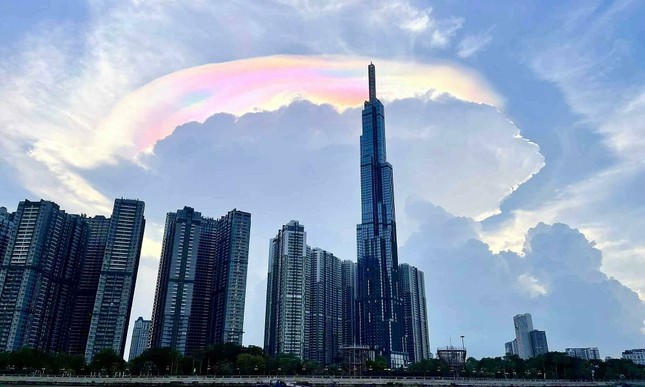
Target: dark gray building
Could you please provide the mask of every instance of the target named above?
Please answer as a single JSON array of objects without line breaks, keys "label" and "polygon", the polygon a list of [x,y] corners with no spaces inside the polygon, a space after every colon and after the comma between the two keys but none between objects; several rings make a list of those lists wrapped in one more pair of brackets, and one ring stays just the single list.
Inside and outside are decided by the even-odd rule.
[{"label": "dark gray building", "polygon": [[102,263],[94,305],[91,318],[85,355],[86,361],[90,362],[95,354],[105,349],[112,349],[123,358],[127,331],[135,286],[145,225],[144,210],[144,202],[130,199],[116,199],[110,220],[104,256]]},{"label": "dark gray building", "polygon": [[151,329],[151,320],[144,320],[143,317],[139,317],[134,324],[130,349],[128,360],[131,360],[141,355],[148,348],[149,340],[149,336]]},{"label": "dark gray building", "polygon": [[315,361],[322,365],[332,364],[338,356],[340,345],[340,341],[343,335],[342,302],[341,269],[341,261],[331,253],[319,248],[309,249],[307,261],[306,291],[305,322],[305,344],[304,355],[305,359]]},{"label": "dark gray building", "polygon": [[251,217],[249,213],[233,210],[219,219],[207,218],[188,206],[167,215],[153,311],[150,347],[171,347],[183,354],[192,354],[214,343],[229,342],[242,345],[247,267]]},{"label": "dark gray building", "polygon": [[356,263],[350,260],[344,260],[341,264],[342,319],[343,323],[343,328],[341,342],[341,346],[354,346],[357,342],[355,326],[356,322],[356,298],[357,286]]},{"label": "dark gray building", "polygon": [[408,359],[405,347],[403,316],[403,303],[399,287],[397,235],[396,230],[393,173],[392,165],[387,161],[384,114],[383,104],[376,98],[375,66],[371,63],[368,67],[369,85],[369,100],[365,102],[362,114],[362,132],[360,140],[361,222],[357,227],[358,300],[358,322],[357,326],[358,344],[371,346],[379,355],[383,355],[391,368],[397,368],[405,365]]},{"label": "dark gray building", "polygon": [[78,267],[82,259],[83,251],[87,231],[83,216],[70,215],[61,210],[57,204],[47,201],[34,202],[26,200],[19,203],[18,208],[13,218],[14,228],[6,242],[5,252],[0,270],[0,348],[10,352],[23,347],[27,347],[49,351],[62,351],[66,349],[74,294],[78,278]]},{"label": "dark gray building", "polygon": [[424,275],[422,271],[413,266],[406,264],[399,265],[399,273],[401,285],[401,290],[403,297],[406,349],[409,355],[409,361],[413,363],[432,358],[429,344],[428,323]]},{"label": "dark gray building", "polygon": [[13,214],[8,212],[5,207],[0,207],[0,261],[3,259],[7,249],[14,230]]},{"label": "dark gray building", "polygon": [[530,336],[532,356],[531,357],[539,356],[548,352],[548,346],[547,339],[545,331],[534,330],[530,332]]},{"label": "dark gray building", "polygon": [[74,304],[72,310],[72,316],[69,328],[70,332],[67,348],[67,352],[78,355],[84,356],[86,348],[90,325],[104,257],[110,223],[110,219],[103,216],[96,216],[86,220],[88,231],[88,237],[84,256],[80,266],[80,271],[78,285],[75,294]]},{"label": "dark gray building", "polygon": [[276,356],[281,353],[295,355],[302,359],[304,358],[305,338],[305,310],[306,288],[305,277],[307,273],[306,266],[308,251],[304,226],[297,221],[292,220],[281,228],[275,238],[270,241],[266,304],[264,348],[266,353],[271,356]]}]

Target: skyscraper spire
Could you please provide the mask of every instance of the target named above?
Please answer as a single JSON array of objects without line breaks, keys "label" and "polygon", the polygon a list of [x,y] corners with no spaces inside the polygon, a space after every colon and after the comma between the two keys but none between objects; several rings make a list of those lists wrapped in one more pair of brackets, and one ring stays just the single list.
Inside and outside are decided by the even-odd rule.
[{"label": "skyscraper spire", "polygon": [[375,66],[374,66],[371,61],[368,67],[369,89],[369,101],[373,103],[376,99],[376,89],[375,70]]}]

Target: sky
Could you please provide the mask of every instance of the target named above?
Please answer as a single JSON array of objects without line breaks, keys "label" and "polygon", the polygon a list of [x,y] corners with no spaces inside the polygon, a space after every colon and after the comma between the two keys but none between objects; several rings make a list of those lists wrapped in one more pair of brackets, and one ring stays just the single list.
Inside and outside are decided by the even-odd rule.
[{"label": "sky", "polygon": [[216,218],[235,208],[252,213],[244,344],[262,346],[269,239],[292,218],[305,224],[308,245],[329,250],[342,259],[356,260],[356,224],[360,222],[358,157],[362,102],[367,98],[367,64],[376,64],[378,97],[385,103],[388,159],[393,164],[400,262],[413,264],[425,273],[431,347],[433,351],[464,334],[469,356],[503,356],[505,342],[514,338],[513,315],[530,312],[536,329],[546,330],[550,350],[597,345],[602,356],[619,357],[622,350],[645,347],[645,159],[645,97],[643,1],[356,1],[334,2],[295,0],[216,2],[126,1],[29,1],[0,3],[0,205],[14,211],[20,200],[53,200],[70,213],[109,214],[115,197],[144,199],[147,223],[130,324],[139,316],[150,319],[166,213],[188,206]]}]

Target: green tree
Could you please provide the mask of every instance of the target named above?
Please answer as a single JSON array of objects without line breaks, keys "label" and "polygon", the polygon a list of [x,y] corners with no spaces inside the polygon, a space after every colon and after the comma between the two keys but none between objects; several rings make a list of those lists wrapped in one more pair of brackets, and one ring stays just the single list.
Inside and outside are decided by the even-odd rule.
[{"label": "green tree", "polygon": [[265,368],[266,362],[264,356],[247,353],[242,353],[237,356],[236,364],[241,374],[256,374],[263,373]]},{"label": "green tree", "polygon": [[155,375],[159,374],[163,375],[176,373],[184,370],[180,366],[182,358],[179,352],[166,346],[165,348],[156,348],[148,349],[136,358],[129,361],[129,367],[133,375]]},{"label": "green tree", "polygon": [[95,354],[93,359],[89,366],[92,371],[97,372],[111,374],[120,371],[124,370],[125,361],[112,349],[105,349]]}]

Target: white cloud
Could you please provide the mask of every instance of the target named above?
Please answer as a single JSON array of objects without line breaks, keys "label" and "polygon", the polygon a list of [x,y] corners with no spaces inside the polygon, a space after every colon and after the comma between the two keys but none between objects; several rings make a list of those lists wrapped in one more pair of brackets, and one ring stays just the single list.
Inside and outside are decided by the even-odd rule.
[{"label": "white cloud", "polygon": [[[634,3],[618,2],[600,10],[594,6],[566,14],[559,21],[566,29],[532,43],[530,64],[539,76],[553,83],[561,90],[568,105],[579,118],[578,128],[587,128],[602,136],[602,141],[612,159],[611,165],[598,169],[582,180],[560,186],[553,197],[529,208],[516,208],[500,226],[485,232],[481,237],[496,251],[510,249],[520,252],[524,232],[539,222],[564,222],[580,229],[583,233],[603,247],[604,254],[603,269],[608,275],[615,277],[635,290],[643,297],[645,290],[643,254],[645,247],[645,237],[636,231],[645,228],[641,197],[645,171],[642,156],[645,152],[645,90],[638,80],[643,78],[626,65],[633,59],[628,37],[619,36],[615,29],[616,24],[629,23],[629,17],[634,17],[629,8]],[[569,146],[584,148],[588,144],[576,143]],[[587,165],[593,171],[595,165]]]},{"label": "white cloud", "polygon": [[458,47],[457,55],[462,58],[467,58],[475,54],[485,48],[492,40],[492,27],[476,34],[466,36],[459,42]]}]

